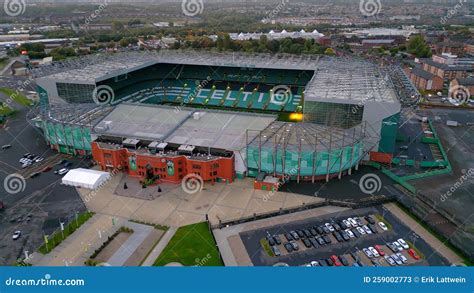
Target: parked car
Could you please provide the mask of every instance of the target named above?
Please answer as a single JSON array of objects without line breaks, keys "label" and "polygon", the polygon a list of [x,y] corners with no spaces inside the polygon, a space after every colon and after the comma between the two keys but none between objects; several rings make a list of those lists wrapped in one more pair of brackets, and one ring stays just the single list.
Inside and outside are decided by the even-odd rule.
[{"label": "parked car", "polygon": [[342,232],[339,232],[344,241],[349,241],[350,239],[349,235],[344,231],[340,231]]},{"label": "parked car", "polygon": [[326,245],[326,244],[325,240],[321,237],[317,237],[315,238],[319,245],[324,246],[322,245]]},{"label": "parked car", "polygon": [[395,246],[398,251],[402,251],[403,249],[401,245],[398,243],[400,242],[394,241],[393,244]]},{"label": "parked car", "polygon": [[338,242],[343,242],[344,240],[340,234],[339,232],[333,232],[333,235]]},{"label": "parked car", "polygon": [[316,230],[319,235],[320,235],[324,234],[324,230],[320,227],[319,226],[315,227]]},{"label": "parked car", "polygon": [[363,225],[362,227],[366,233],[367,234],[372,234],[372,232],[368,226],[367,225]]},{"label": "parked car", "polygon": [[298,245],[295,241],[291,241],[290,243],[293,247],[294,250],[297,251],[299,250],[299,246]]},{"label": "parked car", "polygon": [[312,237],[310,238],[309,239],[310,242],[314,248],[319,248],[320,246],[318,242],[315,238]]},{"label": "parked car", "polygon": [[348,228],[352,227],[351,223],[347,220],[342,220],[342,223],[348,227]]},{"label": "parked car", "polygon": [[21,231],[18,230],[14,232],[12,236],[12,239],[15,240],[19,239],[21,235]]},{"label": "parked car", "polygon": [[290,233],[294,240],[299,240],[299,238],[298,234],[294,231],[290,231]]},{"label": "parked car", "polygon": [[398,242],[403,249],[407,250],[409,249],[409,245],[401,238],[397,240],[399,241]]},{"label": "parked car", "polygon": [[303,231],[298,229],[297,231],[296,229],[296,232],[300,239],[301,238],[305,237],[304,233],[303,232]]},{"label": "parked car", "polygon": [[35,172],[31,174],[30,177],[31,178],[39,177],[38,176],[42,173],[38,172]]},{"label": "parked car", "polygon": [[345,230],[349,228],[344,222],[344,220],[340,222],[339,223],[339,227],[340,225],[341,229]]},{"label": "parked car", "polygon": [[349,266],[349,263],[347,259],[343,256],[339,256],[339,259],[341,263],[345,266]]},{"label": "parked car", "polygon": [[396,254],[392,254],[394,255],[391,255],[392,259],[396,262],[397,265],[402,265],[403,263],[398,257]]},{"label": "parked car", "polygon": [[396,253],[397,256],[404,264],[408,262],[408,259],[401,253]]},{"label": "parked car", "polygon": [[344,230],[350,238],[355,238],[355,236],[353,232],[349,229],[345,229],[347,230]]},{"label": "parked car", "polygon": [[356,227],[358,226],[357,222],[352,218],[348,218],[347,221],[352,225],[350,226]]},{"label": "parked car", "polygon": [[6,150],[12,147],[10,144],[5,144],[7,145],[3,145],[1,148],[2,150]]},{"label": "parked car", "polygon": [[378,232],[378,231],[375,225],[371,224],[366,225],[368,226],[372,233],[377,234]]},{"label": "parked car", "polygon": [[306,248],[311,248],[312,246],[311,242],[306,238],[302,239],[302,241]]},{"label": "parked car", "polygon": [[276,244],[277,245],[281,245],[282,242],[279,236],[277,235],[273,235],[273,238]]},{"label": "parked car", "polygon": [[355,220],[358,226],[362,226],[363,224],[362,220],[358,217],[353,217],[353,220]]},{"label": "parked car", "polygon": [[323,229],[323,234],[329,234],[330,232],[330,230],[325,226],[320,227]]},{"label": "parked car", "polygon": [[320,266],[328,266],[328,264],[326,260],[325,259],[321,259],[317,262],[319,262]]},{"label": "parked car", "polygon": [[63,175],[69,172],[69,169],[63,168],[54,172],[56,173],[54,174]]},{"label": "parked car", "polygon": [[310,265],[313,267],[321,266],[319,265],[321,264],[317,261],[311,261]]},{"label": "parked car", "polygon": [[380,245],[375,245],[374,248],[376,249],[380,256],[384,256],[385,254],[385,252],[382,246]]},{"label": "parked car", "polygon": [[49,170],[52,170],[52,167],[51,166],[47,166],[40,171],[44,173],[51,171]]},{"label": "parked car", "polygon": [[368,223],[373,224],[377,223],[376,222],[371,216],[365,216],[365,220],[366,219]]},{"label": "parked car", "polygon": [[373,247],[368,247],[368,251],[369,249],[370,251],[374,256],[375,257],[379,257],[380,255],[377,250]]},{"label": "parked car", "polygon": [[274,246],[276,244],[273,238],[274,237],[268,236],[267,239],[268,243],[270,246]]},{"label": "parked car", "polygon": [[272,250],[275,256],[280,256],[281,254],[281,253],[278,247],[276,246],[272,246]]},{"label": "parked car", "polygon": [[289,233],[285,233],[284,235],[287,241],[291,241],[294,240],[291,234]]},{"label": "parked car", "polygon": [[311,228],[309,230],[312,236],[317,236],[318,234],[319,233],[315,230],[317,229]]},{"label": "parked car", "polygon": [[380,222],[378,224],[380,228],[384,231],[387,231],[388,229],[388,227],[384,224],[386,223]]},{"label": "parked car", "polygon": [[312,236],[311,232],[307,229],[304,229],[303,232],[306,237],[312,237]]},{"label": "parked car", "polygon": [[396,263],[391,256],[385,255],[384,257],[388,264],[392,266],[396,265]]},{"label": "parked car", "polygon": [[331,255],[330,258],[334,265],[337,266],[342,266],[342,264],[339,259],[336,255]]},{"label": "parked car", "polygon": [[392,249],[392,252],[398,252],[398,249],[393,243],[390,242],[388,243],[385,244],[390,248],[391,251]]},{"label": "parked car", "polygon": [[328,266],[334,266],[334,262],[330,259],[332,258],[328,258],[327,260],[326,258],[326,262]]},{"label": "parked car", "polygon": [[358,227],[356,228],[358,232],[362,235],[365,235],[366,234],[365,230],[361,227]]},{"label": "parked car", "polygon": [[325,227],[331,232],[334,232],[335,230],[333,226],[329,223],[325,223]]},{"label": "parked car", "polygon": [[66,162],[64,165],[65,168],[67,168],[73,165],[73,163],[71,162]]},{"label": "parked car", "polygon": [[340,228],[339,224],[335,223],[331,225],[334,227],[335,231],[340,231],[341,230],[341,226]]},{"label": "parked car", "polygon": [[367,248],[363,248],[362,250],[367,257],[370,258],[374,257],[373,253],[368,249]]},{"label": "parked car", "polygon": [[324,235],[323,238],[326,244],[331,244],[332,242],[330,238],[331,237],[329,237],[326,235]]},{"label": "parked car", "polygon": [[409,249],[408,252],[411,257],[416,260],[419,260],[420,258],[420,257],[416,252],[414,249]]},{"label": "parked car", "polygon": [[360,238],[361,237],[361,233],[355,228],[354,228],[351,230],[356,238]]},{"label": "parked car", "polygon": [[292,244],[289,242],[288,242],[284,244],[284,246],[288,253],[290,253],[294,250]]}]

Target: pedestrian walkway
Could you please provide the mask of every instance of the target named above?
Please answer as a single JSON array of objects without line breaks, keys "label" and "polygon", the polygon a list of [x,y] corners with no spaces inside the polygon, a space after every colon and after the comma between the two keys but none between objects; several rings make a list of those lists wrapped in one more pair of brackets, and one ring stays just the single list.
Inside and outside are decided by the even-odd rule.
[{"label": "pedestrian walkway", "polygon": [[119,227],[123,226],[126,220],[122,218],[115,218],[113,221],[111,216],[95,214],[93,217],[86,222],[77,230],[49,253],[45,255],[37,252],[32,255],[30,263],[35,266],[83,266],[85,261],[89,258],[93,251],[99,248],[107,238],[108,236],[113,234]]},{"label": "pedestrian walkway", "polygon": [[131,256],[150,234],[154,228],[151,226],[130,222],[128,222],[123,225],[134,230],[134,231],[131,235],[120,247],[109,259],[107,263],[112,266],[122,266]]},{"label": "pedestrian walkway", "polygon": [[177,229],[176,227],[170,227],[162,237],[158,244],[155,247],[143,263],[142,266],[152,266],[161,253],[168,244],[171,239],[174,235],[176,233]]}]

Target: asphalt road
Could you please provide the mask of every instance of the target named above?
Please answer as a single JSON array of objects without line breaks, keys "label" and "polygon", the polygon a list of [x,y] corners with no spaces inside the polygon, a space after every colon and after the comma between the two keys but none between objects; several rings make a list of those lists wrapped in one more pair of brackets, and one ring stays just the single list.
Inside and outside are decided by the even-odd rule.
[{"label": "asphalt road", "polygon": [[[57,162],[58,155],[45,144],[40,131],[31,126],[26,120],[26,110],[22,110],[8,121],[5,128],[0,128],[0,145],[11,144],[12,148],[0,152],[0,201],[4,202],[6,209],[0,212],[0,265],[12,264],[17,258],[24,257],[25,249],[30,253],[42,244],[44,234],[51,234],[59,225],[59,220],[63,221],[68,217],[73,217],[76,211],[80,212],[86,209],[80,197],[74,188],[64,186],[60,184],[61,177],[52,172],[61,166],[54,166],[53,170],[32,179],[25,176],[33,171],[28,169],[39,169]],[[33,166],[26,169],[21,169],[21,165],[18,161],[26,152],[42,156],[46,159],[41,166]],[[13,189],[19,193],[6,191],[5,185],[7,176],[16,173],[25,175],[23,180],[20,176],[19,184]],[[23,233],[19,240],[12,241],[12,232],[19,230]],[[73,158],[73,168],[85,163]]]},{"label": "asphalt road", "polygon": [[[299,266],[324,258],[329,258],[332,254],[341,255],[346,254],[360,249],[378,244],[382,244],[402,238],[414,244],[427,258],[419,264],[425,265],[440,266],[446,266],[451,264],[445,258],[440,255],[427,243],[401,222],[391,213],[381,207],[354,210],[349,210],[335,214],[325,215],[325,216],[306,219],[301,221],[290,222],[283,225],[269,227],[241,233],[240,236],[249,255],[252,261],[255,266],[270,266],[281,262],[289,264],[291,266]],[[385,219],[391,224],[393,229],[379,234],[374,234],[351,240],[347,242],[332,244],[320,247],[292,253],[278,257],[269,257],[263,250],[259,242],[262,238],[266,237],[269,232],[272,235],[285,233],[296,229],[300,229],[323,224],[332,220],[330,219],[340,219],[355,216],[363,217],[370,214],[376,214],[383,215]],[[282,239],[284,244],[286,239]]]}]

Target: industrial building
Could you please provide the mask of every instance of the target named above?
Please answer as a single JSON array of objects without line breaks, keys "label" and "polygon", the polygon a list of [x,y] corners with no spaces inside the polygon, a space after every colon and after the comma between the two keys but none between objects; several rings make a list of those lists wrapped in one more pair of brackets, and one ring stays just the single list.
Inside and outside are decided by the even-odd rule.
[{"label": "industrial building", "polygon": [[47,143],[59,151],[80,155],[91,155],[103,169],[120,168],[133,176],[178,182],[188,174],[198,174],[206,181],[233,181],[236,176],[257,176],[263,172],[277,177],[286,176],[298,181],[310,181],[340,177],[356,168],[362,159],[390,162],[394,148],[401,104],[415,103],[419,95],[402,69],[384,68],[363,60],[311,55],[298,55],[234,54],[170,51],[154,52],[133,52],[85,57],[35,69],[41,107],[35,122],[43,129]]}]

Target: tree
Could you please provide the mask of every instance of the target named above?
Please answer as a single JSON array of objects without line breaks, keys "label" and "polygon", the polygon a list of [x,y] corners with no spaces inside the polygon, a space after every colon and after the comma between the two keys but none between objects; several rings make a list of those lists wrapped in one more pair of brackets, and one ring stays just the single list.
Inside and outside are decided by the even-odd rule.
[{"label": "tree", "polygon": [[424,39],[422,35],[418,35],[411,38],[410,39],[407,45],[408,52],[414,55],[419,58],[422,58],[431,57],[432,53],[430,48]]},{"label": "tree", "polygon": [[324,52],[325,55],[331,55],[331,56],[335,55],[335,51],[331,48],[327,48]]}]

